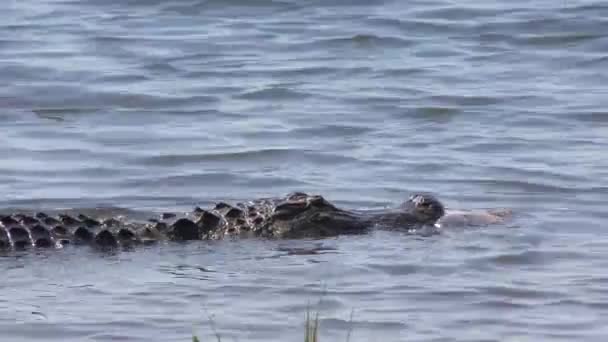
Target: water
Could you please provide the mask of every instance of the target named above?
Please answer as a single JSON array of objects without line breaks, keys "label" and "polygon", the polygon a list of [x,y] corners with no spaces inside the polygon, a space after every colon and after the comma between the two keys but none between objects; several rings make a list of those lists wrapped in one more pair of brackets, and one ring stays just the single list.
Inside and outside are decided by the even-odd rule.
[{"label": "water", "polygon": [[107,207],[143,211],[185,210],[219,200],[237,201],[299,190],[322,194],[344,208],[378,208],[397,204],[413,191],[432,191],[452,208],[513,208],[516,220],[506,226],[448,231],[433,237],[420,237],[391,232],[313,241],[228,241],[154,246],[107,255],[83,248],[10,254],[0,258],[0,341],[189,341],[193,328],[203,340],[213,340],[214,329],[228,341],[302,341],[305,309],[310,302],[320,311],[323,341],[344,340],[351,329],[351,341],[604,341],[608,316],[608,240],[605,228],[608,191],[608,19],[608,6],[600,1],[410,1],[132,0],[112,3],[100,0],[11,0],[0,3],[0,139],[0,208],[78,208]]}]

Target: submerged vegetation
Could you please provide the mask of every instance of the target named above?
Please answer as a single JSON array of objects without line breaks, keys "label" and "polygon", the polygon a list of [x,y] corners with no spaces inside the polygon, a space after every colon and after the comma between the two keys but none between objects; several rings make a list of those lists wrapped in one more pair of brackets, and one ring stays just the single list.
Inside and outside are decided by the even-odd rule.
[{"label": "submerged vegetation", "polygon": [[[306,312],[305,321],[305,329],[304,342],[319,342],[319,328],[320,326],[319,313],[318,309],[313,315],[309,307]],[[208,318],[210,323],[217,342],[221,342],[221,337],[215,328],[215,325],[211,317]],[[351,325],[351,329],[349,329],[347,335],[346,342],[349,342],[352,328],[353,315],[353,311],[351,311],[350,319]],[[194,334],[192,337],[192,342],[200,342],[200,339]]]},{"label": "submerged vegetation", "polygon": [[310,310],[307,310],[306,314],[305,329],[305,342],[318,342],[319,317],[319,313],[318,310],[315,314],[314,319],[311,319],[311,315]]}]

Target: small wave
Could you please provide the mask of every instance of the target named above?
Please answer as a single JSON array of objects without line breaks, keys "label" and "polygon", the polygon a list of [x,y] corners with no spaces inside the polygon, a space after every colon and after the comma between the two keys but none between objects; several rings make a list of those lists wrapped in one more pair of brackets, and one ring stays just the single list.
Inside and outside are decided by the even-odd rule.
[{"label": "small wave", "polygon": [[110,43],[110,44],[119,43],[128,46],[137,43],[137,44],[148,43],[156,43],[163,41],[160,39],[154,39],[150,38],[133,36],[109,35],[98,35],[96,36],[89,37],[89,41],[95,43],[105,44]]},{"label": "small wave", "polygon": [[313,136],[316,137],[333,137],[337,136],[344,137],[360,136],[373,131],[373,129],[369,127],[356,126],[346,125],[322,125],[315,127],[303,128],[299,128],[291,130],[290,133],[298,136],[309,137]]},{"label": "small wave", "polygon": [[557,11],[563,14],[570,15],[576,14],[582,16],[598,16],[601,18],[605,18],[608,13],[608,4],[601,2],[592,1],[588,4],[578,4],[574,3],[568,4],[569,6],[562,7]]},{"label": "small wave", "polygon": [[192,1],[178,1],[164,2],[157,7],[159,12],[183,15],[204,14],[212,12],[224,15],[229,11],[234,16],[236,12],[243,15],[249,15],[256,11],[264,11],[261,13],[276,12],[292,12],[298,10],[301,6],[298,2],[273,0],[229,0],[225,1],[219,0],[196,0]]},{"label": "small wave", "polygon": [[142,68],[149,72],[154,73],[160,73],[158,72],[167,73],[175,73],[183,71],[179,68],[173,65],[169,62],[157,61],[158,62],[150,63],[146,64],[142,66]]},{"label": "small wave", "polygon": [[137,159],[135,162],[139,164],[161,166],[170,166],[194,164],[207,163],[219,163],[223,162],[232,163],[248,163],[257,165],[267,162],[283,162],[287,160],[294,162],[305,160],[316,162],[337,164],[354,161],[355,159],[335,154],[315,152],[311,150],[285,149],[262,149],[260,150],[253,150],[233,152],[197,154],[186,154],[182,155],[176,154],[152,156]]},{"label": "small wave", "polygon": [[[334,329],[347,330],[353,327],[361,329],[371,329],[378,330],[381,340],[385,340],[380,336],[392,335],[396,332],[408,328],[408,323],[397,320],[350,320],[335,318],[321,318],[321,325]],[[387,334],[387,333],[392,331],[392,334]]]},{"label": "small wave", "polygon": [[449,121],[456,117],[457,115],[462,113],[462,110],[460,108],[453,106],[428,106],[426,107],[419,107],[415,108],[413,112],[407,116],[412,116],[421,118],[434,121],[440,122],[444,122]]},{"label": "small wave", "polygon": [[169,187],[173,188],[174,193],[178,189],[186,189],[190,193],[195,193],[204,190],[206,187],[221,188],[219,189],[238,186],[247,186],[253,188],[279,187],[294,188],[305,188],[308,183],[295,179],[276,176],[261,176],[216,172],[210,172],[208,173],[197,173],[160,177],[145,177],[129,178],[119,183],[125,187],[129,187],[144,189],[154,189],[158,190]]},{"label": "small wave", "polygon": [[272,87],[263,89],[245,92],[234,97],[249,100],[300,100],[307,97],[311,96],[310,94],[297,91],[282,87]]},{"label": "small wave", "polygon": [[216,172],[218,173],[208,172],[209,173],[192,174],[155,177],[157,176],[131,177],[126,179],[121,182],[123,186],[132,187],[160,186],[167,187],[185,187],[192,184],[196,184],[197,187],[207,184],[219,184],[223,183],[228,184],[235,184],[238,180],[238,176],[228,173],[224,173]]},{"label": "small wave", "polygon": [[549,193],[576,193],[584,189],[576,187],[569,187],[549,184],[538,182],[532,182],[516,180],[483,179],[472,179],[454,179],[446,180],[446,182],[462,183],[464,182],[484,186],[488,186],[513,191],[525,191],[528,193],[540,193],[544,194]]},{"label": "small wave", "polygon": [[476,19],[480,21],[486,18],[495,18],[509,15],[511,13],[518,12],[514,9],[507,10],[498,8],[488,8],[478,7],[476,8],[470,7],[446,6],[444,7],[417,10],[411,12],[412,17],[418,18],[431,19],[442,21],[460,21],[469,22]]},{"label": "small wave", "polygon": [[93,82],[100,83],[128,84],[138,82],[143,82],[151,80],[150,76],[138,74],[125,74],[113,75],[102,75],[92,80]]},{"label": "small wave", "polygon": [[221,8],[225,8],[225,6],[234,6],[257,7],[285,7],[294,8],[298,1],[280,0],[222,0],[204,0],[198,2],[204,6],[221,6]]},{"label": "small wave", "polygon": [[597,124],[608,124],[608,112],[593,111],[591,112],[582,112],[570,114],[567,116],[578,121],[583,122]]},{"label": "small wave", "polygon": [[368,23],[393,29],[397,29],[409,37],[413,37],[409,44],[411,44],[427,34],[453,33],[464,28],[463,24],[457,23],[452,23],[440,22],[433,20],[407,19],[383,18],[375,18],[366,20]]},{"label": "small wave", "polygon": [[424,265],[408,264],[366,264],[366,267],[376,270],[379,270],[387,274],[392,275],[407,275],[419,272],[423,269]]},{"label": "small wave", "polygon": [[527,308],[533,306],[534,304],[519,303],[512,300],[496,300],[488,299],[473,303],[476,304],[474,305],[491,309],[505,310],[514,310]]},{"label": "small wave", "polygon": [[[391,67],[389,68],[383,68],[376,71],[374,78],[379,78],[383,79],[389,77],[402,77],[419,75],[423,75],[429,72],[428,68],[418,67],[407,67],[397,68]],[[409,91],[416,91],[418,90],[406,89]]]},{"label": "small wave", "polygon": [[285,149],[262,149],[260,150],[252,150],[233,152],[216,153],[194,154],[181,155],[177,154],[152,156],[141,159],[141,163],[148,165],[178,165],[191,163],[228,161],[259,162],[262,160],[267,159],[284,158],[294,154],[301,154],[307,152],[303,150]]},{"label": "small wave", "polygon": [[578,175],[568,174],[561,170],[556,169],[550,170],[527,169],[522,167],[493,166],[488,168],[493,172],[497,172],[497,174],[502,174],[521,175],[522,178],[529,179],[533,177],[543,178],[545,179],[550,178],[553,180],[557,180],[567,182],[574,182],[581,181],[586,179],[585,175]]},{"label": "small wave", "polygon": [[29,108],[90,108],[95,109],[111,107],[116,108],[143,109],[148,108],[152,109],[167,108],[173,109],[177,107],[200,105],[205,105],[217,102],[218,98],[214,96],[199,95],[191,96],[178,96],[154,95],[142,93],[102,92],[87,89],[80,86],[56,86],[30,86],[21,90],[22,98],[16,99],[17,105]]},{"label": "small wave", "polygon": [[158,267],[158,271],[172,276],[176,278],[192,279],[197,280],[211,280],[213,277],[213,275],[208,273],[215,273],[216,271],[211,270],[202,266],[198,265],[176,264],[178,265],[161,265]]},{"label": "small wave", "polygon": [[274,68],[258,68],[250,67],[247,73],[251,75],[285,77],[309,78],[322,76],[349,75],[353,75],[359,72],[361,68],[335,67],[323,66],[308,66],[306,67],[296,67]]},{"label": "small wave", "polygon": [[522,35],[517,37],[515,41],[517,43],[542,47],[549,47],[553,46],[563,48],[564,44],[575,44],[588,41],[605,38],[605,34],[576,33],[564,33],[560,34],[532,35]]},{"label": "small wave", "polygon": [[562,308],[565,306],[572,306],[570,307],[582,306],[586,307],[600,310],[604,310],[608,309],[608,304],[604,301],[597,301],[586,299],[585,300],[581,299],[557,299],[559,300],[554,300],[549,303],[543,305],[550,306],[554,306],[557,308]]},{"label": "small wave", "polygon": [[529,288],[531,287],[526,288],[521,286],[513,286],[506,285],[502,286],[481,286],[476,288],[481,291],[490,296],[495,296],[512,298],[523,299],[541,299],[551,297],[555,298],[558,297],[565,297],[565,293],[554,291],[547,288]]},{"label": "small wave", "polygon": [[583,67],[596,68],[600,68],[604,69],[608,68],[608,56],[594,56],[592,57],[582,58],[582,61],[577,62],[577,65]]},{"label": "small wave", "polygon": [[[57,117],[62,115],[85,114],[94,112],[97,109],[93,107],[41,107],[32,109],[32,112],[41,117]],[[42,152],[47,152],[46,150]],[[75,152],[74,150],[71,151]]]},{"label": "small wave", "polygon": [[129,195],[97,196],[69,196],[57,197],[51,196],[43,197],[19,198],[0,201],[1,212],[10,213],[20,210],[31,211],[35,209],[53,212],[55,210],[69,211],[73,209],[79,212],[90,213],[91,215],[108,216],[123,215],[136,218],[146,219],[150,217],[152,212],[161,212],[171,210],[189,210],[196,205],[212,204],[208,201],[201,203],[200,196],[196,193],[189,193],[182,196],[168,196],[160,193],[151,195]]},{"label": "small wave", "polygon": [[490,263],[498,267],[521,265],[543,265],[553,263],[559,260],[569,259],[579,259],[583,260],[588,257],[584,254],[579,252],[569,251],[537,251],[531,250],[529,251],[506,253],[498,254],[474,259],[470,262],[473,264],[485,264]]},{"label": "small wave", "polygon": [[437,96],[429,96],[424,100],[433,103],[440,103],[445,105],[456,106],[487,106],[497,104],[505,101],[507,99],[500,97],[493,96],[471,95],[441,95]]},{"label": "small wave", "polygon": [[363,48],[368,47],[410,47],[414,42],[404,38],[391,36],[379,36],[372,34],[357,34],[352,36],[319,39],[303,43],[295,44],[291,44],[295,47],[308,47],[306,48],[319,47],[329,48],[336,47],[342,47],[346,46]]}]

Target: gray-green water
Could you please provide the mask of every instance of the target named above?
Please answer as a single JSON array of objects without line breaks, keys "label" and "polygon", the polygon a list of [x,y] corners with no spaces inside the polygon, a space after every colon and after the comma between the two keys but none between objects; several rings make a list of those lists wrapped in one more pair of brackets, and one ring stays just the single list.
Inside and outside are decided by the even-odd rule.
[{"label": "gray-green water", "polygon": [[266,0],[192,1],[11,0],[0,3],[0,208],[51,208],[108,206],[139,210],[186,210],[218,200],[242,200],[299,190],[322,194],[345,208],[376,208],[399,203],[412,191],[432,191],[452,208],[508,207],[517,212],[515,222],[503,227],[452,231],[426,238],[390,232],[315,241],[227,241],[155,246],[107,255],[83,247],[0,256],[0,341],[188,341],[193,324],[203,340],[213,337],[206,315],[214,315],[218,331],[229,341],[302,341],[305,306],[321,297],[322,335],[326,341],[345,340],[351,308],[355,310],[351,341],[603,341],[608,333],[608,236],[606,229],[608,188],[608,7],[603,1],[276,1]]}]

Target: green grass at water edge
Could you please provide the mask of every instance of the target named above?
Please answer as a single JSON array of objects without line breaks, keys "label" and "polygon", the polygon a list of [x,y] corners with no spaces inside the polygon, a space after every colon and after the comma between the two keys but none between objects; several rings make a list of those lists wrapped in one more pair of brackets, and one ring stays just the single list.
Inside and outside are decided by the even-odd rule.
[{"label": "green grass at water edge", "polygon": [[[314,317],[312,317],[310,309],[308,309],[306,313],[304,342],[319,342],[319,335],[318,337],[320,323],[319,316],[319,311],[315,312]],[[221,342],[221,338],[219,334],[215,330],[214,326],[213,321],[211,321],[214,332],[217,342]],[[192,342],[200,342],[200,339],[196,335],[192,335]],[[345,342],[349,342],[350,338],[351,329],[349,329],[347,337]],[[351,312],[350,320],[352,324],[353,312]]]}]

